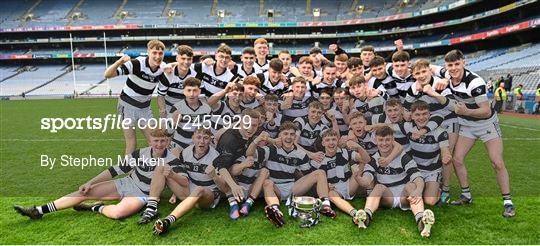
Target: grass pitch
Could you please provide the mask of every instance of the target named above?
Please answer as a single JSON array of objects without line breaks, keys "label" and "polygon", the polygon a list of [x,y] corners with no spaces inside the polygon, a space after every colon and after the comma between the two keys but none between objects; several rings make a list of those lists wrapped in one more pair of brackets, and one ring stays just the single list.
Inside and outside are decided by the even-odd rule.
[{"label": "grass pitch", "polygon": [[[412,213],[395,210],[384,210],[376,212],[373,222],[367,230],[361,231],[352,225],[350,217],[340,211],[334,220],[323,217],[321,223],[312,229],[301,229],[293,219],[287,218],[284,228],[276,228],[264,218],[262,210],[264,201],[257,201],[249,217],[232,222],[228,217],[228,206],[223,200],[216,209],[209,211],[197,209],[177,221],[168,234],[162,238],[151,235],[152,224],[141,226],[136,224],[138,216],[115,221],[96,214],[77,212],[70,209],[46,215],[42,220],[32,221],[15,213],[12,206],[16,204],[27,205],[40,205],[73,191],[104,169],[98,167],[82,169],[75,167],[56,167],[52,170],[40,165],[40,155],[59,157],[64,154],[79,157],[88,156],[116,158],[117,154],[123,154],[124,148],[122,133],[118,130],[101,133],[97,130],[64,130],[54,134],[40,128],[42,117],[100,117],[116,113],[116,99],[79,99],[64,100],[0,101],[0,244],[7,244],[540,244],[540,238],[537,234],[540,222],[540,164],[540,121],[532,119],[522,119],[501,115],[500,119],[504,142],[504,156],[511,180],[513,200],[517,210],[517,217],[505,220],[502,216],[502,201],[494,173],[483,145],[478,141],[466,160],[475,201],[471,206],[434,208],[436,222],[430,239],[423,239],[419,236]],[[173,205],[167,204],[168,197],[162,199],[159,208],[162,217],[173,209]],[[455,176],[452,183],[452,197],[456,198],[460,191]],[[357,208],[363,206],[365,199],[357,199],[353,202]],[[139,131],[139,147],[145,146]],[[158,112],[154,102],[154,113]]]}]

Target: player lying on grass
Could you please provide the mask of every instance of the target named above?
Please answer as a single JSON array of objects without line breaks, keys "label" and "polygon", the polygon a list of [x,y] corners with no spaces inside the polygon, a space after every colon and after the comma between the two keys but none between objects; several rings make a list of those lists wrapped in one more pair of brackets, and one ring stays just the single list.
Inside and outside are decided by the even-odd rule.
[{"label": "player lying on grass", "polygon": [[322,144],[324,148],[325,157],[320,163],[320,169],[325,171],[329,186],[329,190],[330,201],[336,205],[341,210],[353,216],[356,210],[352,206],[347,200],[352,200],[358,192],[358,190],[361,188],[355,177],[361,175],[362,170],[358,170],[358,163],[367,163],[370,159],[369,154],[359,145],[352,141],[347,141],[347,149],[338,147],[339,134],[332,130],[327,130],[322,135]]},{"label": "player lying on grass", "polygon": [[[130,216],[139,211],[146,204],[150,188],[151,179],[155,169],[159,165],[168,164],[171,166],[175,166],[179,164],[178,160],[167,148],[170,142],[165,130],[157,128],[150,131],[150,146],[142,149],[136,150],[131,154],[127,156],[124,162],[109,168],[79,187],[79,190],[67,195],[52,202],[39,206],[26,207],[18,206],[14,207],[17,212],[32,219],[40,219],[45,214],[73,207],[76,211],[91,211],[102,214],[107,217],[113,219],[118,219]],[[121,201],[114,205],[105,205],[101,202],[90,204],[81,204],[87,200],[116,200]],[[129,173],[128,176],[118,179],[112,179],[116,176]]]},{"label": "player lying on grass", "polygon": [[[247,156],[258,158],[262,155],[267,163],[266,167],[269,171],[269,178],[264,181],[263,188],[266,203],[265,212],[267,218],[278,227],[284,225],[283,214],[279,208],[280,200],[286,200],[292,195],[301,195],[307,193],[311,188],[316,187],[318,196],[323,200],[323,206],[321,213],[330,217],[335,217],[335,213],[331,208],[328,196],[328,186],[325,173],[321,170],[314,171],[302,177],[295,181],[296,175],[301,172],[300,166],[309,165],[310,159],[307,153],[295,143],[297,128],[295,124],[291,122],[285,122],[281,125],[279,135],[280,147],[275,146],[275,139],[270,139],[266,133],[261,133],[250,145],[247,152]],[[256,147],[262,140],[271,144],[263,147]]]},{"label": "player lying on grass", "polygon": [[377,160],[381,157],[387,157],[395,147],[393,134],[393,130],[389,127],[384,126],[376,130],[376,139],[378,150],[371,158],[368,164],[366,164],[362,175],[363,183],[369,183],[374,180],[376,184],[366,201],[364,209],[357,211],[354,216],[354,222],[361,228],[367,228],[373,219],[373,214],[381,205],[385,207],[394,208],[400,207],[403,210],[412,210],[419,230],[422,237],[429,237],[431,232],[431,228],[435,221],[434,214],[430,209],[424,210],[424,206],[422,195],[424,184],[421,174],[413,158],[404,152],[386,164],[382,164]]},{"label": "player lying on grass", "polygon": [[[210,144],[212,140],[212,135],[210,129],[198,128],[193,135],[193,144],[184,149],[179,158],[181,164],[173,168],[174,173],[179,173],[185,176],[189,177],[189,195],[165,218],[159,219],[155,222],[153,230],[155,234],[161,234],[167,231],[172,224],[178,219],[196,207],[203,208],[215,208],[221,197],[221,193],[217,186],[222,187],[226,185],[222,179],[217,176],[212,163],[219,154]],[[155,180],[163,186],[165,182],[165,175],[155,175],[152,184],[154,184]]]}]

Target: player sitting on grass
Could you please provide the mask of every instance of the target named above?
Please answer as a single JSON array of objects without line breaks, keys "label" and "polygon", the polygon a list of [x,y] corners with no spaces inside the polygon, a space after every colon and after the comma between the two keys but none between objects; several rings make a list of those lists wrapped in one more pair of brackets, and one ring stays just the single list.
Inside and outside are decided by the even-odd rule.
[{"label": "player sitting on grass", "polygon": [[[181,173],[189,177],[189,188],[190,194],[172,211],[170,215],[165,218],[157,220],[154,225],[154,234],[160,234],[165,233],[175,221],[196,207],[203,208],[215,208],[220,200],[221,196],[218,186],[222,187],[225,185],[223,180],[215,174],[215,170],[212,163],[219,154],[210,144],[212,140],[212,132],[208,129],[198,128],[193,135],[193,144],[184,149],[181,154],[179,159],[181,164],[173,169],[175,173]],[[163,184],[163,178],[161,183]]]},{"label": "player sitting on grass", "polygon": [[354,217],[353,211],[356,211],[347,200],[352,200],[360,187],[359,183],[356,181],[355,177],[361,173],[358,167],[357,163],[366,163],[371,159],[368,153],[356,143],[352,142],[353,141],[348,142],[348,149],[338,147],[339,134],[333,130],[327,130],[322,135],[322,144],[324,147],[325,157],[321,162],[320,169],[325,171],[330,190],[329,194],[331,202],[335,204],[338,208]]},{"label": "player sitting on grass", "polygon": [[[14,208],[17,212],[32,219],[40,219],[45,214],[72,207],[78,211],[91,211],[102,214],[107,217],[113,219],[119,219],[130,216],[138,212],[146,204],[148,195],[150,191],[150,184],[153,173],[157,166],[167,164],[174,166],[179,164],[178,160],[171,152],[167,150],[170,140],[165,130],[159,129],[152,129],[150,132],[150,146],[142,149],[136,150],[125,158],[123,162],[118,165],[109,168],[79,187],[79,190],[56,200],[41,206],[34,206],[30,207],[16,206]],[[120,202],[114,205],[105,205],[101,202],[90,204],[81,204],[87,200],[119,200]],[[129,173],[128,176],[118,179],[112,179],[116,176]]]},{"label": "player sitting on grass", "polygon": [[[323,206],[321,213],[332,218],[336,216],[330,205],[328,197],[328,186],[325,174],[323,170],[316,170],[302,177],[295,181],[296,174],[300,172],[299,166],[308,164],[311,160],[303,149],[297,147],[295,143],[297,127],[293,122],[284,122],[280,128],[279,138],[281,147],[274,146],[276,140],[268,138],[268,134],[264,132],[253,141],[248,148],[247,152],[247,156],[258,157],[263,156],[265,161],[267,162],[266,167],[269,171],[269,178],[264,181],[263,188],[265,198],[267,205],[265,208],[265,214],[268,219],[278,227],[284,225],[283,214],[279,208],[280,200],[286,200],[292,195],[301,195],[307,193],[311,188],[315,186],[319,197],[323,200]],[[263,147],[256,147],[262,140],[271,144]]]},{"label": "player sitting on grass", "polygon": [[395,147],[392,128],[384,126],[376,130],[376,139],[378,150],[379,151],[372,155],[371,159],[365,166],[362,176],[363,182],[368,183],[375,180],[376,184],[366,201],[365,208],[356,212],[354,216],[354,222],[361,228],[367,228],[373,218],[373,214],[381,205],[386,207],[395,208],[399,207],[403,210],[411,209],[414,215],[419,230],[422,237],[430,237],[431,228],[435,221],[434,214],[430,209],[424,210],[424,205],[422,197],[422,193],[424,188],[424,182],[416,164],[412,157],[402,151],[398,157],[393,159],[388,164],[382,164],[377,160],[381,157],[388,157]]}]

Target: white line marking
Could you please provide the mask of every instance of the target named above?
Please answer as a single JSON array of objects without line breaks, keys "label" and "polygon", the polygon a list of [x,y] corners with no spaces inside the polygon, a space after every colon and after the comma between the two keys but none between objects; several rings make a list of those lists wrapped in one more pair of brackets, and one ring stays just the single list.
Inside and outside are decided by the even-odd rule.
[{"label": "white line marking", "polygon": [[499,123],[500,126],[509,127],[519,129],[527,130],[536,131],[540,131],[540,129],[529,128],[525,127],[512,125]]}]

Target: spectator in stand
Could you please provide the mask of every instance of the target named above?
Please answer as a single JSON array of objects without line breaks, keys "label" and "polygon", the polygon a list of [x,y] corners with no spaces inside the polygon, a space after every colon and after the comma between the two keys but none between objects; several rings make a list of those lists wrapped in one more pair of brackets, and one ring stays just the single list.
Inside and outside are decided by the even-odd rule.
[{"label": "spectator in stand", "polygon": [[507,74],[507,76],[505,80],[504,79],[505,85],[505,89],[508,93],[511,90],[512,86],[513,76],[511,74]]}]

